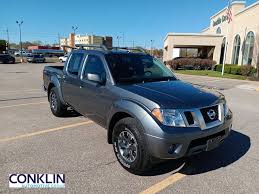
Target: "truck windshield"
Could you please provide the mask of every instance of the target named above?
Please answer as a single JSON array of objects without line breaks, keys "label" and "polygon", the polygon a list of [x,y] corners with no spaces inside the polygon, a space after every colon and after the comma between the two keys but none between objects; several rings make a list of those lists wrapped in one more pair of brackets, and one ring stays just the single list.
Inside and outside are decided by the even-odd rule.
[{"label": "truck windshield", "polygon": [[165,81],[172,80],[176,80],[176,78],[170,70],[161,62],[159,60],[148,55],[134,54],[129,53],[131,54],[126,53],[128,54],[108,54],[105,56],[113,77],[116,83],[131,83],[146,82]]}]

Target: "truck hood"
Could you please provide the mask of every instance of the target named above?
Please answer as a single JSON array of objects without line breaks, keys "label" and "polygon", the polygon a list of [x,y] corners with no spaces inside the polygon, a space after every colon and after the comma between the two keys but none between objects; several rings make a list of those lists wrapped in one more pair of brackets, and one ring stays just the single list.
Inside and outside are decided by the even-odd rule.
[{"label": "truck hood", "polygon": [[[185,109],[203,107],[209,106],[220,102],[224,97],[223,95],[215,91],[204,88],[197,86],[184,82],[178,80],[176,81],[154,82],[145,83],[141,83],[129,85],[120,85],[119,87],[123,89],[152,101],[157,104],[162,108],[166,108]],[[142,98],[138,98],[136,95],[136,99],[131,99],[139,102]],[[123,96],[122,96],[122,98],[128,98]],[[144,104],[146,102],[141,102]]]}]

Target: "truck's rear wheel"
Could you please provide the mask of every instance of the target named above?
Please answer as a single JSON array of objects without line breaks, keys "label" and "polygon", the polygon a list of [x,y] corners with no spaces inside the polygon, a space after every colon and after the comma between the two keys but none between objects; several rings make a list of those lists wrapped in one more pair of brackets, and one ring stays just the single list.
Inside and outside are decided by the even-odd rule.
[{"label": "truck's rear wheel", "polygon": [[55,87],[51,88],[51,89],[49,93],[49,100],[50,108],[52,112],[55,116],[60,117],[64,116],[67,112],[67,107],[65,106],[61,103],[59,94],[56,87]]},{"label": "truck's rear wheel", "polygon": [[136,174],[142,174],[146,172],[150,167],[152,163],[151,162],[151,158],[147,150],[147,147],[145,146],[145,142],[143,138],[143,134],[141,132],[141,126],[139,126],[136,120],[132,118],[125,118],[117,122],[113,130],[113,145],[115,154],[119,162],[122,166],[123,167],[130,172]]}]

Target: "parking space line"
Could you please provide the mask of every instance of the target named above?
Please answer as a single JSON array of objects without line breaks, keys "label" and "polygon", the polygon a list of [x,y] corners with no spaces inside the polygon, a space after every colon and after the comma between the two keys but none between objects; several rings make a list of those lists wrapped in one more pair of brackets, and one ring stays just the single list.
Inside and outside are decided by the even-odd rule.
[{"label": "parking space line", "polygon": [[[34,94],[37,93],[42,93],[42,91],[38,90],[40,91],[30,91],[26,92],[22,91],[18,93]],[[0,96],[13,95],[18,95],[15,93],[0,93]]]},{"label": "parking space line", "polygon": [[6,138],[2,139],[0,139],[0,143],[7,142],[20,139],[26,138],[39,135],[52,132],[61,130],[69,128],[76,127],[84,125],[87,125],[93,123],[93,121],[85,121],[87,122],[83,122],[72,124],[59,127],[48,129],[43,130],[35,132],[25,134],[11,137]]},{"label": "parking space line", "polygon": [[154,194],[163,190],[169,186],[185,177],[186,175],[180,173],[176,173],[172,175],[156,184],[141,192],[139,193],[142,194]]},{"label": "parking space line", "polygon": [[0,107],[0,109],[8,108],[15,107],[23,106],[32,105],[46,104],[49,102],[36,102],[34,103],[26,103],[22,104],[12,105],[4,106]]},{"label": "parking space line", "polygon": [[0,95],[1,94],[6,93],[16,93],[25,92],[38,91],[42,91],[42,89],[31,89],[27,90],[20,90],[6,91],[1,91]]}]

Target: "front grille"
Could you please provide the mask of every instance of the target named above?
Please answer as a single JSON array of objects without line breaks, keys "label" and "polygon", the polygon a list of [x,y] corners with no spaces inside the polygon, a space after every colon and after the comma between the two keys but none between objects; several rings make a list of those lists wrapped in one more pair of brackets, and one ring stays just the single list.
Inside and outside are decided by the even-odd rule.
[{"label": "front grille", "polygon": [[218,105],[210,107],[208,107],[200,109],[202,115],[204,119],[205,123],[210,123],[218,120],[219,118]]}]

